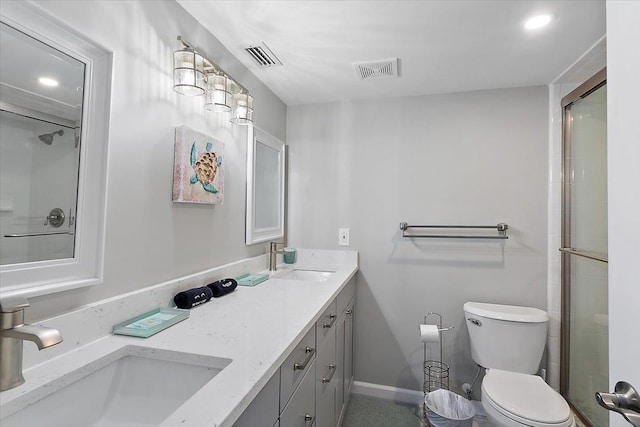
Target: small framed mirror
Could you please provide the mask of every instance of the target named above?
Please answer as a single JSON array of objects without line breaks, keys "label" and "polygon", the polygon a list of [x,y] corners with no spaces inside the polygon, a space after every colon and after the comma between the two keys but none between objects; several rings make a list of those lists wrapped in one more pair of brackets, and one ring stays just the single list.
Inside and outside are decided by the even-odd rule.
[{"label": "small framed mirror", "polygon": [[249,131],[247,173],[246,231],[246,244],[253,244],[284,237],[285,168],[285,143],[258,128],[254,127]]}]

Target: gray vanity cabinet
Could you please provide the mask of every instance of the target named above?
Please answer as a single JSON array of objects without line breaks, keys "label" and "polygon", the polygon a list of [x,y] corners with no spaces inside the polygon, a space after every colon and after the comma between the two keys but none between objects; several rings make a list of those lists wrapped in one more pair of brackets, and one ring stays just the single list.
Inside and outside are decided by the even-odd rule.
[{"label": "gray vanity cabinet", "polygon": [[354,329],[355,277],[349,282],[331,303],[315,324],[300,341],[278,370],[234,425],[234,427],[272,427],[294,427],[333,427],[341,425],[348,402],[354,374]]},{"label": "gray vanity cabinet", "polygon": [[316,333],[313,326],[296,346],[280,367],[234,424],[233,427],[311,427],[315,418],[315,390],[314,386],[316,347],[315,341]]},{"label": "gray vanity cabinet", "polygon": [[318,338],[318,347],[316,383],[317,415],[316,427],[332,427],[341,425],[349,398],[349,394],[353,378],[353,309],[355,298],[355,279],[351,279],[320,319],[317,324]]}]

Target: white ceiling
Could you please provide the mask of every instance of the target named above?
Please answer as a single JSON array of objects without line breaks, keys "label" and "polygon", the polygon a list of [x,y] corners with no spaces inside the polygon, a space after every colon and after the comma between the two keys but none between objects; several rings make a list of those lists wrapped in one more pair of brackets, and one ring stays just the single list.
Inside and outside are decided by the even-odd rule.
[{"label": "white ceiling", "polygon": [[[343,100],[417,95],[549,84],[605,34],[605,3],[599,0],[539,1],[512,0],[486,1],[482,0],[416,1],[340,1],[230,1],[176,0],[278,96],[288,105],[329,102]],[[399,78],[359,80],[353,68],[353,62],[376,61],[399,57]],[[284,66],[260,69],[243,49],[249,45],[265,42],[282,62]],[[522,24],[527,17],[541,13],[551,13],[554,19],[547,28],[527,33]]]},{"label": "white ceiling", "polygon": [[[54,48],[31,37],[3,23],[0,27],[0,92],[3,101],[13,105],[51,114],[74,121],[80,118],[82,106],[85,64]],[[41,77],[53,78],[60,84],[56,87],[49,87],[41,85],[37,80]]]}]

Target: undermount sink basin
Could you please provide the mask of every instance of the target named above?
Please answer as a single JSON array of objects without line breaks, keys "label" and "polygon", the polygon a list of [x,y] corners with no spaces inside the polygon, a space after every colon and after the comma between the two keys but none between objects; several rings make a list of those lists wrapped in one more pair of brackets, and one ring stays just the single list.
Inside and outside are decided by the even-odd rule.
[{"label": "undermount sink basin", "polygon": [[92,426],[154,426],[159,424],[229,364],[232,360],[133,346],[128,346],[82,367],[18,399],[32,400],[36,393],[47,393],[40,389],[58,390],[41,398],[34,403],[1,420],[2,427],[20,426],[81,427]]},{"label": "undermount sink basin", "polygon": [[291,271],[284,274],[277,278],[288,280],[313,281],[321,282],[329,279],[336,272],[334,271],[311,270],[303,269],[295,269]]}]

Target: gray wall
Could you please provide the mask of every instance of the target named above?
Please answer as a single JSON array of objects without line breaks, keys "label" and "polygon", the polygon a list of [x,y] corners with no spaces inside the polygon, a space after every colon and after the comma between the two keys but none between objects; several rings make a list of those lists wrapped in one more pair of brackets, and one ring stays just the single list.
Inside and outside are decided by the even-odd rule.
[{"label": "gray wall", "polygon": [[[286,105],[243,66],[208,32],[174,1],[39,1],[39,5],[60,20],[113,53],[113,76],[110,123],[104,285],[31,299],[27,317],[32,320],[42,319],[99,300],[266,252],[264,244],[247,247],[244,242],[244,228],[247,134],[246,128],[228,124],[228,117],[204,115],[202,97],[192,98],[179,95],[172,90],[172,52],[178,48],[176,37],[182,35],[249,89],[255,98],[256,124],[275,136],[285,140]],[[171,199],[174,147],[174,129],[181,124],[218,138],[225,143],[225,198],[223,206],[174,204]]]},{"label": "gray wall", "polygon": [[[423,350],[417,329],[427,311],[442,313],[445,326],[454,325],[456,329],[444,335],[444,361],[452,365],[452,389],[472,380],[476,368],[470,357],[462,306],[466,300],[546,307],[546,277],[548,134],[548,91],[545,86],[429,96],[289,107],[287,117],[287,139],[289,146],[289,244],[306,248],[337,248],[338,227],[351,228],[351,249],[359,250],[361,269],[357,277],[356,352],[356,380],[421,391]],[[412,224],[510,224],[508,241],[463,241],[402,238],[398,225],[402,220]]]}]

